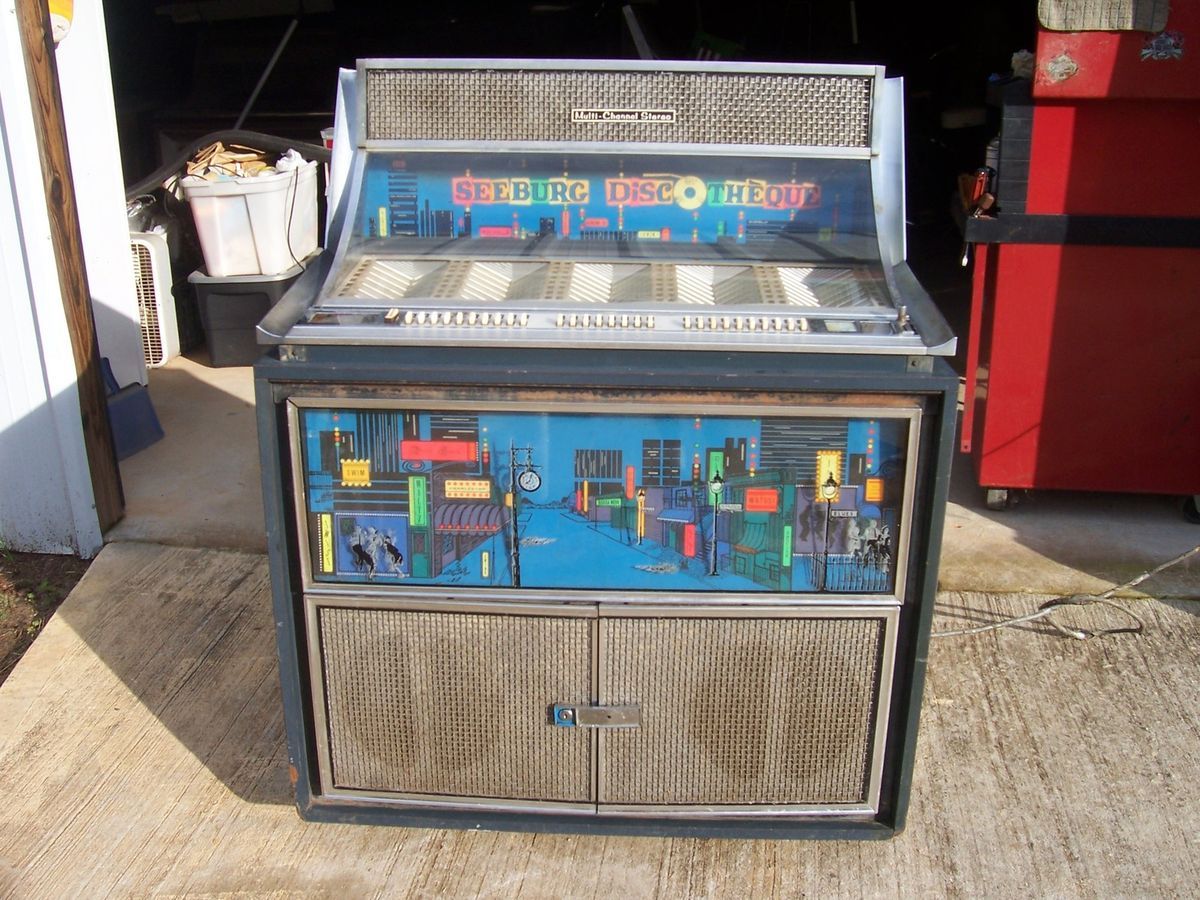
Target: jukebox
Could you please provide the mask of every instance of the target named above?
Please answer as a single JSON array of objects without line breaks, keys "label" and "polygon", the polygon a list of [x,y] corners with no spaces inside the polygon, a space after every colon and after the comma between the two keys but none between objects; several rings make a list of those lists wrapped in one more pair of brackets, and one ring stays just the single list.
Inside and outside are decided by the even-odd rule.
[{"label": "jukebox", "polygon": [[955,340],[905,264],[901,85],[874,66],[368,59],[341,78],[328,247],[258,328],[270,351],[255,368],[274,599],[289,750],[300,812],[311,819],[610,833],[884,837],[904,824],[954,427],[957,381],[944,361]]}]

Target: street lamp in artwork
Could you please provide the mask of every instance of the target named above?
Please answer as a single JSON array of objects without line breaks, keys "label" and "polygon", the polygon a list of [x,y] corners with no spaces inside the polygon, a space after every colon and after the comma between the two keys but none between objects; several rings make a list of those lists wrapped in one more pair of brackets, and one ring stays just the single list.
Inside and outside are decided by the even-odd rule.
[{"label": "street lamp in artwork", "polygon": [[[510,572],[513,587],[521,586],[520,540],[518,515],[519,503],[518,489],[531,493],[537,491],[541,486],[542,480],[533,462],[533,447],[516,447],[514,442],[510,440],[509,490],[507,500],[510,508],[509,513],[511,536]],[[518,453],[524,453],[524,466],[518,474]]]},{"label": "street lamp in artwork", "polygon": [[820,581],[817,590],[824,590],[826,586],[828,562],[830,511],[832,503],[837,497],[840,485],[831,472],[820,487],[820,496],[825,505],[825,513],[824,536],[822,548],[822,559]]},{"label": "street lamp in artwork", "polygon": [[718,511],[725,484],[724,480],[719,471],[713,474],[708,483],[708,488],[712,498],[711,554],[711,559],[709,575],[714,576],[718,574],[717,567],[717,521]]},{"label": "street lamp in artwork", "polygon": [[645,529],[646,493],[643,487],[638,489],[636,496],[636,537],[638,546],[642,544],[645,534]]}]

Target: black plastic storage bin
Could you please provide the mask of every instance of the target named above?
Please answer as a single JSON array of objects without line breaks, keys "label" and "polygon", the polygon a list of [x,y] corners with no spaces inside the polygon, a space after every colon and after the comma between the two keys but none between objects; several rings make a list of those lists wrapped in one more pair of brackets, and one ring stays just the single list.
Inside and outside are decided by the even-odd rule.
[{"label": "black plastic storage bin", "polygon": [[285,272],[274,275],[244,275],[214,278],[197,269],[187,279],[195,290],[201,321],[206,338],[212,367],[252,365],[264,350],[257,343],[255,330],[258,323],[304,270],[302,266],[295,266]]}]

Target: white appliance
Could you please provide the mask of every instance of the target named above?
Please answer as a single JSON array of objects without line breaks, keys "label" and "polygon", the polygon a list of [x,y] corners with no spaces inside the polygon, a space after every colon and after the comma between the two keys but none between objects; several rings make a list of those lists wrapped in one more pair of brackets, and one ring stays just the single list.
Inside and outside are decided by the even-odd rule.
[{"label": "white appliance", "polygon": [[159,367],[180,353],[180,343],[175,304],[171,289],[171,270],[166,237],[156,232],[131,233],[131,250],[144,358],[147,366],[153,368]]}]

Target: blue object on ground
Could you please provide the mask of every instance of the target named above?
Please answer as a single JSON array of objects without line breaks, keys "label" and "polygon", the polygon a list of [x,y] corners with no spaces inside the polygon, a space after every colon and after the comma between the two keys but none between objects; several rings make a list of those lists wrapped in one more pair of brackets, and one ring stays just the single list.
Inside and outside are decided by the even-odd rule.
[{"label": "blue object on ground", "polygon": [[136,382],[121,388],[115,379],[108,358],[103,358],[101,364],[104,381],[106,385],[108,412],[117,460],[121,461],[141,451],[164,437],[164,432],[157,418],[146,386]]}]

